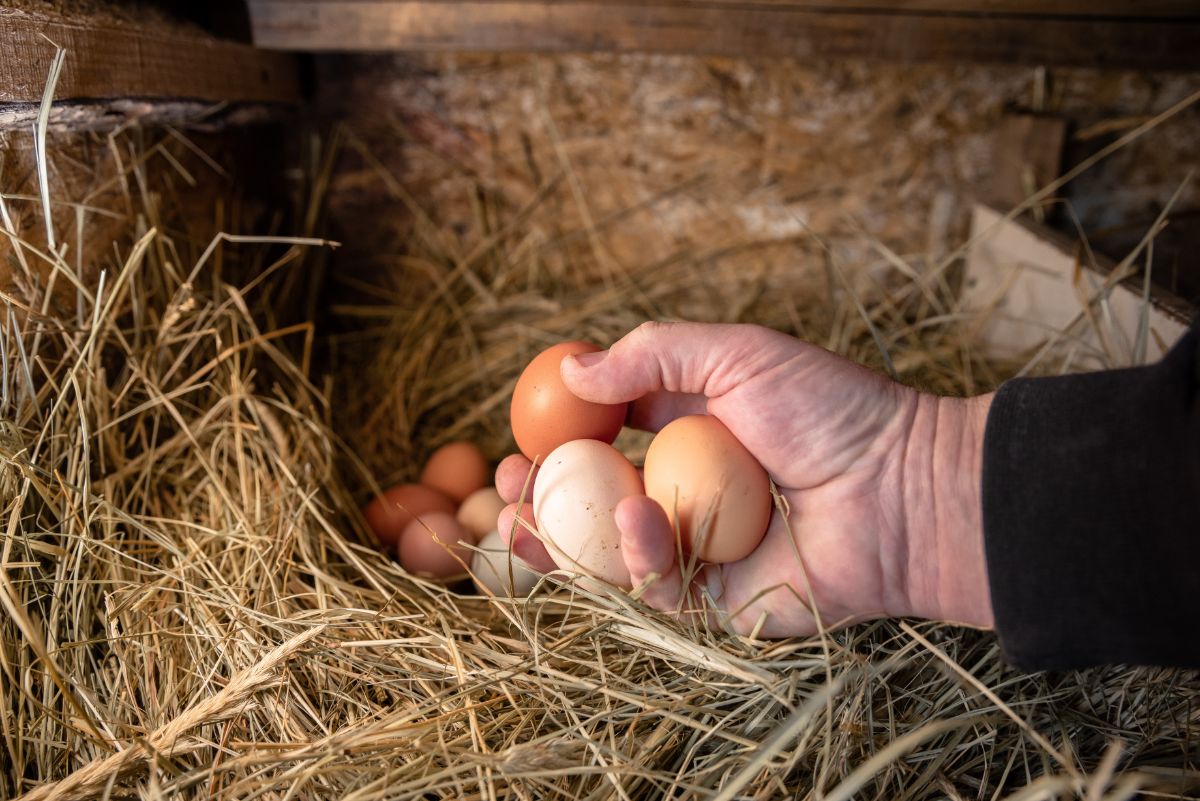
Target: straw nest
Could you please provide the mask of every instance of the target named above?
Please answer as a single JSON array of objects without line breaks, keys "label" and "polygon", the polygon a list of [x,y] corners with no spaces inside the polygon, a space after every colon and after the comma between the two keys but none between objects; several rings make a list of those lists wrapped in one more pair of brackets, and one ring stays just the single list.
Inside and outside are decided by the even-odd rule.
[{"label": "straw nest", "polygon": [[[190,239],[169,194],[156,194],[156,161],[136,162],[123,176],[134,204],[127,231],[95,261],[108,269],[87,277],[31,237],[8,256],[15,287],[5,294],[0,479],[5,526],[0,551],[0,796],[34,799],[173,795],[208,799],[297,798],[1130,798],[1140,790],[1185,794],[1194,778],[1200,687],[1189,673],[1117,668],[1059,675],[1024,675],[1005,666],[991,635],[929,623],[877,622],[812,639],[762,642],[686,627],[622,596],[549,583],[529,601],[482,598],[412,579],[371,544],[357,511],[372,487],[409,476],[428,449],[449,438],[473,437],[495,457],[509,449],[504,403],[520,366],[543,344],[566,335],[608,342],[646,317],[755,321],[788,330],[938,392],[979,391],[1006,374],[974,354],[953,301],[951,258],[936,263],[890,255],[873,264],[847,264],[812,240],[748,244],[641,264],[605,257],[605,219],[556,241],[563,258],[546,261],[531,239],[539,203],[516,207],[482,191],[477,230],[453,237],[420,205],[403,283],[362,285],[358,290],[387,307],[346,301],[336,309],[339,335],[327,338],[308,321],[284,325],[277,310],[306,288],[304,260],[327,246],[317,240]],[[791,269],[747,269],[745,255],[786,248]],[[574,191],[565,171],[541,195]],[[50,302],[67,285],[70,302]]]}]

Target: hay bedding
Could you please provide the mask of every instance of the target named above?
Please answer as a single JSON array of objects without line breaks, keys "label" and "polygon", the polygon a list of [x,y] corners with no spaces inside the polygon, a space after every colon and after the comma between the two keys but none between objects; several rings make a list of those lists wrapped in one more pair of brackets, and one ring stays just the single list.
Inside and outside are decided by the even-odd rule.
[{"label": "hay bedding", "polygon": [[[1188,672],[1115,668],[1059,675],[1024,675],[1005,667],[991,636],[928,623],[878,622],[807,640],[760,642],[698,630],[643,608],[634,600],[549,584],[529,602],[478,598],[412,579],[370,545],[356,511],[371,484],[403,476],[430,447],[449,437],[474,435],[496,456],[507,448],[503,399],[521,365],[543,343],[568,333],[607,342],[647,316],[752,319],[807,336],[882,369],[881,341],[902,379],[948,392],[993,385],[1007,368],[978,359],[956,316],[945,272],[914,258],[919,283],[869,263],[845,263],[811,243],[763,243],[618,265],[604,258],[604,225],[580,231],[554,272],[528,243],[543,207],[481,192],[476,227],[453,235],[428,208],[405,256],[409,288],[359,287],[392,309],[343,303],[341,336],[277,322],[288,297],[305,291],[306,262],[327,246],[315,241],[199,241],[188,237],[172,192],[158,193],[174,167],[159,158],[135,165],[124,177],[136,206],[126,233],[96,260],[109,268],[82,281],[29,236],[5,294],[0,485],[5,526],[0,551],[0,796],[45,799],[97,797],[292,798],[1132,798],[1140,788],[1184,798],[1195,773],[1198,684]],[[766,248],[787,248],[805,270],[744,267]],[[566,171],[544,194],[578,200]],[[77,283],[71,303],[49,302],[59,285]],[[387,460],[393,475],[362,466]]]}]

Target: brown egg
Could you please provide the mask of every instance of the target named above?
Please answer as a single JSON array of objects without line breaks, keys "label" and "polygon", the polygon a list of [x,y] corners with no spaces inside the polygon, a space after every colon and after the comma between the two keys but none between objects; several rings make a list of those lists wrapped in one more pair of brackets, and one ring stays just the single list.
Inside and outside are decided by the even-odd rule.
[{"label": "brown egg", "polygon": [[761,465],[717,418],[702,414],[681,417],[665,426],[651,442],[645,458],[644,481],[646,494],[660,504],[674,523],[677,512],[683,547],[708,562],[722,563],[742,559],[755,549],[764,537],[772,511],[768,475]]},{"label": "brown egg", "polygon": [[433,512],[453,514],[455,510],[453,501],[435,490],[416,484],[402,484],[391,487],[375,498],[364,508],[363,513],[369,526],[384,546],[394,551],[398,550],[401,533],[414,517]]},{"label": "brown egg", "polygon": [[627,404],[606,405],[593,403],[580,399],[569,391],[561,379],[560,369],[561,361],[565,356],[600,351],[598,347],[582,341],[571,341],[555,345],[536,356],[523,371],[514,389],[511,408],[511,426],[517,446],[526,457],[542,461],[559,445],[578,439],[592,439],[611,444],[621,429],[625,419]]},{"label": "brown egg", "polygon": [[457,543],[461,542],[474,543],[474,539],[449,513],[433,512],[421,516],[408,524],[400,538],[399,555],[401,565],[411,573],[436,578],[445,578],[466,573],[465,565],[471,565],[473,552]]},{"label": "brown egg", "polygon": [[431,455],[420,476],[420,483],[436,490],[458,503],[487,484],[490,477],[490,470],[487,460],[477,446],[470,442],[460,441],[441,446]]},{"label": "brown egg", "polygon": [[456,518],[461,525],[477,539],[482,537],[495,529],[498,515],[503,508],[507,505],[494,487],[486,487],[471,494],[459,507]]}]

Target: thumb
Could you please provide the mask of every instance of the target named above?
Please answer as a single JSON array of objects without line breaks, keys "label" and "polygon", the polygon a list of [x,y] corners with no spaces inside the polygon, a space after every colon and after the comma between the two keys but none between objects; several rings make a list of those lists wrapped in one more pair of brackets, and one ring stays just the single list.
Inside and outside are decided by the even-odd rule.
[{"label": "thumb", "polygon": [[649,322],[639,326],[617,342],[606,352],[586,354],[564,358],[561,365],[561,375],[568,389],[582,399],[597,403],[613,404],[631,401],[658,390],[718,397],[760,371],[789,350],[782,344],[796,341],[784,334],[756,326]]}]

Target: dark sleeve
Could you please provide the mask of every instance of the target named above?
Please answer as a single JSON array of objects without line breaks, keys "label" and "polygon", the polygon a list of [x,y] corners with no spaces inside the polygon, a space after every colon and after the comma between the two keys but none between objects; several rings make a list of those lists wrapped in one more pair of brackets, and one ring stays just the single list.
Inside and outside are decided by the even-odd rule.
[{"label": "dark sleeve", "polygon": [[1048,378],[1016,379],[1004,384],[993,399],[985,432],[982,486],[985,551],[997,632],[1007,660],[1027,670],[1066,669],[1109,662],[1200,668],[1200,340],[1195,325],[1161,362],[1148,367]]}]

